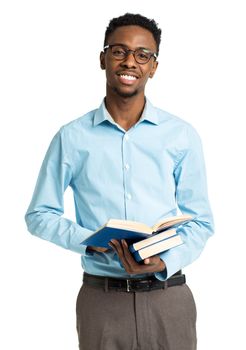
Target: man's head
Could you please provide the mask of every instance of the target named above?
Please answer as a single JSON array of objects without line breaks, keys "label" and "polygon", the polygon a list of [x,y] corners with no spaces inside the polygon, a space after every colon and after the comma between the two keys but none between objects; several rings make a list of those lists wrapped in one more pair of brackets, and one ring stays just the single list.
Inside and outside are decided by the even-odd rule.
[{"label": "man's head", "polygon": [[106,46],[107,45],[109,36],[118,28],[123,26],[136,25],[146,29],[151,32],[153,36],[156,43],[156,50],[157,56],[159,53],[159,49],[161,38],[161,31],[154,19],[149,19],[139,14],[135,14],[127,13],[125,15],[111,19],[107,28],[106,27],[104,42],[104,46]]},{"label": "man's head", "polygon": [[154,20],[151,20],[138,14],[128,14],[127,14],[111,20],[105,32],[104,49],[100,56],[101,68],[106,70],[107,84],[107,93],[111,92],[123,97],[132,97],[140,93],[144,93],[145,84],[147,83],[148,78],[152,78],[156,70],[158,63],[156,60],[158,55],[161,35],[161,31],[157,26]]}]

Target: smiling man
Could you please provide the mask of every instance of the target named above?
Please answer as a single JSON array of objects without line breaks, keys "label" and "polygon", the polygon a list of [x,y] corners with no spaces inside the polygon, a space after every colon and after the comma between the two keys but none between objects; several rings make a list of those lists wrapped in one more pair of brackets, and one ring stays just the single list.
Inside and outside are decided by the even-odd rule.
[{"label": "smiling man", "polygon": [[[205,170],[200,139],[193,127],[181,119],[153,106],[145,95],[145,87],[149,78],[153,78],[157,68],[161,31],[154,20],[136,14],[127,14],[111,20],[106,30],[103,50],[100,55],[100,66],[106,73],[106,96],[99,108],[62,127],[52,141],[41,168],[34,194],[26,215],[27,226],[31,233],[80,254],[84,275],[76,306],[79,348],[85,350],[196,350],[196,308],[194,300],[181,269],[190,264],[199,256],[207,240],[213,234],[213,223],[207,195]],[[81,245],[80,242],[111,218],[133,220],[143,222],[150,226],[164,217],[175,215],[179,212],[192,215],[193,220],[176,229],[183,239],[184,244],[138,263],[134,260],[125,241],[112,240],[108,249]],[[68,185],[73,189],[77,223],[64,218],[63,195]]]}]

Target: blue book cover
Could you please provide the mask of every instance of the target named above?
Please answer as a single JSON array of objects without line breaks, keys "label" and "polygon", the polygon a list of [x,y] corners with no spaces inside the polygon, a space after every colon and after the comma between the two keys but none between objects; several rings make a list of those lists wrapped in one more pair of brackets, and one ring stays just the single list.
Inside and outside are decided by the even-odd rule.
[{"label": "blue book cover", "polygon": [[123,229],[109,227],[105,227],[100,230],[101,231],[96,232],[89,237],[80,243],[87,246],[94,246],[99,247],[109,248],[111,247],[107,244],[109,243],[111,239],[118,239],[116,240],[126,239],[129,244],[146,238],[150,236],[150,234]]}]

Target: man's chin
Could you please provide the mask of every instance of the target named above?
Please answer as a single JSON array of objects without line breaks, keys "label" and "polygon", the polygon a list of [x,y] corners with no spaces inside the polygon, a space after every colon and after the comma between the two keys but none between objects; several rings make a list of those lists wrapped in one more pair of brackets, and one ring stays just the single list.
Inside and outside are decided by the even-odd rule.
[{"label": "man's chin", "polygon": [[130,98],[136,96],[138,94],[138,90],[137,89],[133,91],[129,92],[122,91],[116,88],[114,88],[115,93],[119,96],[125,98]]}]

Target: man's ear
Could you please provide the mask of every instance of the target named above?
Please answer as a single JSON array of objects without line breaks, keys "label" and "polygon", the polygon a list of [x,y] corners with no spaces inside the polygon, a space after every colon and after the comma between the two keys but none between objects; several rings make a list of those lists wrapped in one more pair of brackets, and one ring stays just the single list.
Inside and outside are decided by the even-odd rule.
[{"label": "man's ear", "polygon": [[102,70],[105,70],[105,53],[102,51],[101,50],[100,57],[100,66]]},{"label": "man's ear", "polygon": [[154,61],[153,64],[149,77],[152,78],[153,78],[154,75],[158,66],[158,61]]}]

